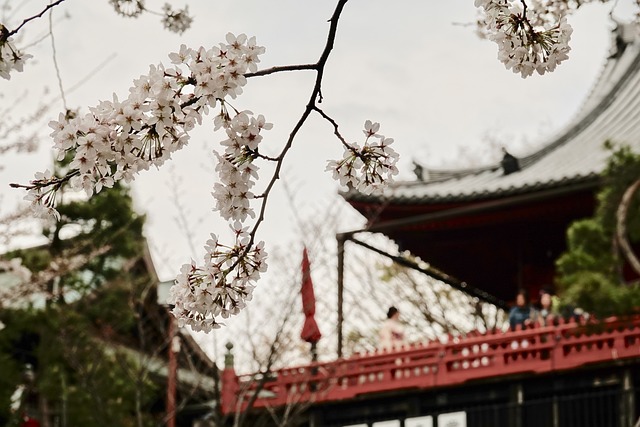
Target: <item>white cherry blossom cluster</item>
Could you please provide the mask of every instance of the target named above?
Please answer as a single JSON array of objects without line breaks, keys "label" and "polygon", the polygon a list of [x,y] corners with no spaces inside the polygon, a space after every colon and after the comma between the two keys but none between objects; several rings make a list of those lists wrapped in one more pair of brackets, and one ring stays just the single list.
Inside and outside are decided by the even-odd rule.
[{"label": "white cherry blossom cluster", "polygon": [[568,44],[573,30],[566,20],[566,14],[569,9],[567,5],[554,7],[556,3],[549,0],[532,0],[532,8],[528,8],[526,2],[515,0],[475,0],[476,7],[482,8],[484,14],[481,21],[484,34],[498,45],[498,59],[509,69],[525,78],[530,76],[535,72],[542,75],[546,72],[551,72],[563,61],[567,59],[570,48]]},{"label": "white cherry blossom cluster", "polygon": [[234,221],[235,244],[229,247],[219,244],[215,234],[206,244],[205,264],[202,268],[193,263],[184,265],[172,290],[171,302],[176,306],[174,313],[182,325],[187,324],[196,330],[209,330],[218,325],[216,318],[236,314],[251,297],[255,281],[266,268],[264,242],[254,244],[253,238],[241,224],[248,217],[256,217],[249,202],[256,197],[250,192],[257,178],[257,166],[252,163],[257,158],[275,160],[259,154],[258,145],[262,138],[261,131],[272,127],[261,114],[256,117],[249,111],[235,111],[232,118],[228,112],[228,98],[236,99],[247,81],[244,74],[257,71],[259,56],[266,49],[257,45],[254,38],[227,34],[225,43],[210,49],[201,48],[194,50],[182,45],[179,51],[169,55],[173,66],[167,67],[161,64],[150,67],[149,73],[135,80],[127,98],[121,101],[115,95],[111,101],[103,101],[81,116],[66,112],[50,123],[58,160],[72,157],[65,177],[55,177],[50,172],[38,173],[28,187],[27,199],[38,214],[51,214],[60,218],[55,208],[57,190],[68,181],[72,188],[84,190],[90,196],[105,187],[111,187],[119,180],[132,181],[138,172],[153,166],[160,166],[189,141],[189,133],[210,109],[219,106],[220,112],[213,121],[215,129],[224,128],[227,138],[220,143],[225,149],[216,168],[220,179],[213,190],[217,209],[227,220]]},{"label": "white cherry blossom cluster", "polygon": [[59,212],[55,209],[56,201],[56,193],[59,188],[60,182],[59,178],[55,177],[51,171],[48,169],[43,172],[36,172],[35,179],[29,182],[33,186],[24,198],[24,200],[29,201],[32,213],[37,217],[47,219],[53,217],[57,220],[60,220]]},{"label": "white cherry blossom cluster", "polygon": [[193,17],[189,13],[187,5],[182,9],[174,9],[170,3],[163,4],[162,12],[155,12],[146,8],[144,0],[109,0],[116,13],[127,18],[136,18],[142,15],[145,11],[162,16],[162,22],[165,29],[176,33],[181,34],[190,27],[193,21]]},{"label": "white cherry blossom cluster", "polygon": [[189,29],[193,21],[193,17],[189,13],[187,5],[182,9],[174,10],[168,2],[163,7],[163,17],[162,22],[165,29],[180,34]]},{"label": "white cherry blossom cluster", "polygon": [[259,157],[258,145],[262,139],[260,132],[264,129],[268,130],[272,128],[272,124],[267,122],[263,116],[253,117],[252,111],[243,111],[230,118],[225,107],[215,119],[216,129],[223,126],[229,138],[220,143],[226,148],[222,155],[214,151],[218,161],[216,168],[220,181],[214,185],[214,190],[212,194],[217,203],[215,208],[225,220],[234,220],[245,221],[248,217],[255,218],[255,213],[249,202],[256,197],[251,191],[258,176],[258,167],[253,161]]},{"label": "white cherry blossom cluster", "polygon": [[263,241],[252,246],[250,235],[240,222],[235,222],[231,227],[235,235],[234,246],[221,245],[216,235],[212,234],[205,247],[207,252],[204,258],[204,267],[199,267],[193,262],[183,265],[174,285],[171,289],[168,303],[175,305],[171,313],[177,318],[179,327],[188,325],[195,331],[209,332],[221,326],[219,318],[227,318],[240,312],[252,298],[255,283],[267,267]]},{"label": "white cherry blossom cluster", "polygon": [[26,54],[17,49],[13,43],[11,37],[8,37],[8,30],[0,23],[0,75],[3,79],[10,80],[12,71],[22,72],[23,70],[24,63],[27,59],[32,58],[32,55]]},{"label": "white cherry blossom cluster", "polygon": [[326,170],[332,172],[333,178],[339,181],[341,185],[349,185],[364,194],[370,194],[381,191],[383,187],[392,182],[394,177],[398,172],[396,165],[399,155],[389,146],[393,143],[393,139],[377,133],[380,127],[379,123],[373,123],[367,119],[363,131],[366,136],[365,141],[361,148],[358,143],[346,144],[342,160],[332,160],[328,162]]},{"label": "white cherry blossom cluster", "polygon": [[145,9],[144,0],[109,0],[113,7],[116,12],[122,16],[127,17],[136,17],[143,13]]},{"label": "white cherry blossom cluster", "polygon": [[[103,101],[84,115],[60,114],[59,119],[50,123],[58,159],[64,159],[70,152],[73,157],[66,178],[74,189],[84,189],[89,196],[105,187],[111,187],[120,179],[130,182],[140,170],[146,170],[151,166],[160,166],[176,151],[185,146],[189,140],[189,131],[202,122],[202,115],[227,97],[234,98],[241,93],[246,81],[244,73],[256,70],[260,54],[264,52],[264,48],[256,45],[254,38],[249,39],[244,35],[236,36],[228,34],[224,43],[210,49],[201,48],[194,50],[182,45],[179,52],[168,55],[175,67],[165,68],[162,64],[150,67],[149,73],[135,80],[128,97],[121,101],[114,95],[113,101]],[[43,198],[44,189],[61,180],[36,178],[31,184],[28,199],[36,204],[47,200],[46,208],[54,208],[56,186],[53,187],[53,194]]]}]

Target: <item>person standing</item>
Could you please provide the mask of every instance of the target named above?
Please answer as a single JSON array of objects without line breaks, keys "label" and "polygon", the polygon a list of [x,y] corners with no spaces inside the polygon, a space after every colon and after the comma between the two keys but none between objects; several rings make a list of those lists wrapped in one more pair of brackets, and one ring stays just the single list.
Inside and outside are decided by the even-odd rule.
[{"label": "person standing", "polygon": [[540,292],[540,308],[538,312],[538,322],[543,326],[548,326],[553,325],[555,320],[557,316],[557,305],[558,304],[554,305],[554,298],[551,292],[548,288],[543,288]]},{"label": "person standing", "polygon": [[523,328],[530,325],[534,316],[533,310],[531,308],[528,303],[527,294],[525,290],[521,289],[516,296],[516,305],[512,307],[509,313],[509,322],[511,330],[516,330],[517,325],[519,325]]},{"label": "person standing", "polygon": [[400,312],[396,307],[392,306],[388,309],[387,318],[384,322],[379,332],[379,348],[385,350],[391,350],[395,348],[401,348],[405,343],[404,330],[403,326],[400,322]]}]

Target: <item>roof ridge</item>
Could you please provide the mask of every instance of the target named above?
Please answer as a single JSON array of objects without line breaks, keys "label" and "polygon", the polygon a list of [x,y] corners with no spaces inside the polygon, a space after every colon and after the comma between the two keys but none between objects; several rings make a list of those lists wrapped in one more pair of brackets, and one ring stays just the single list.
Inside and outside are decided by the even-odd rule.
[{"label": "roof ridge", "polygon": [[[640,36],[631,41],[627,41],[623,48],[617,45],[618,51],[613,53],[606,59],[598,76],[573,119],[562,129],[559,135],[529,154],[521,157],[517,157],[521,170],[531,166],[544,157],[565,144],[596,120],[608,107],[640,68]],[[487,165],[455,169],[451,168],[438,169],[422,166],[423,173],[420,182],[427,183],[443,182],[452,179],[457,179],[490,171],[494,171],[501,168],[501,161]],[[592,108],[585,113],[584,109],[597,95],[597,89],[608,83],[608,78],[612,77],[620,63],[623,56],[633,46],[636,50],[635,55],[623,72],[613,84],[609,84],[609,88],[595,104]],[[624,32],[622,27],[617,33]]]},{"label": "roof ridge", "polygon": [[[537,150],[526,156],[518,158],[521,168],[525,168],[530,166],[535,163],[543,157],[565,144],[596,120],[610,105],[621,91],[640,68],[640,49],[636,50],[635,57],[619,79],[615,83],[590,111],[582,116],[577,122],[568,124],[562,134],[547,144]],[[599,79],[593,86],[593,91],[600,83],[600,79],[603,78],[604,71],[599,77]],[[585,102],[586,103],[592,94],[590,93]],[[636,40],[635,44],[640,45],[640,41]],[[615,66],[619,65],[618,57]]]},{"label": "roof ridge", "polygon": [[494,171],[500,167],[500,164],[491,164],[482,166],[456,169],[447,169],[425,168],[423,175],[426,174],[427,178],[423,181],[428,182],[437,182],[461,178],[470,175],[475,175],[486,172]]}]

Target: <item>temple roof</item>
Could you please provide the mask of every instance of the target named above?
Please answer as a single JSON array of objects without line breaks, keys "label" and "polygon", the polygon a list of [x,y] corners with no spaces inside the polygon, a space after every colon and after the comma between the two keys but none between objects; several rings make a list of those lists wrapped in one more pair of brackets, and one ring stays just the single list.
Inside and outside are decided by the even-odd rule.
[{"label": "temple roof", "polygon": [[[500,163],[476,168],[441,170],[427,168],[417,165],[419,178],[413,181],[395,182],[381,195],[368,196],[351,191],[344,196],[350,201],[375,202],[385,201],[404,204],[454,202],[500,197],[587,182],[597,182],[598,177],[605,167],[609,152],[604,146],[605,141],[628,145],[640,151],[640,39],[633,34],[628,26],[620,25],[616,31],[613,50],[591,92],[574,118],[559,132],[535,151],[527,156],[516,158],[505,152],[505,157]],[[515,171],[509,169],[508,165],[515,166]]]}]

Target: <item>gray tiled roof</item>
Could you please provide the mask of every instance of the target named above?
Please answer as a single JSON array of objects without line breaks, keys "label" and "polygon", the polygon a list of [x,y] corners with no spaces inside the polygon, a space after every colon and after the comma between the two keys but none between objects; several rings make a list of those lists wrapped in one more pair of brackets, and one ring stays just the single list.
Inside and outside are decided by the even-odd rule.
[{"label": "gray tiled roof", "polygon": [[381,196],[366,196],[352,192],[345,196],[350,200],[385,200],[398,203],[416,203],[470,200],[519,193],[588,181],[594,181],[605,166],[609,152],[602,146],[607,139],[617,144],[627,144],[640,151],[640,40],[636,38],[628,43],[622,52],[608,59],[599,78],[581,109],[571,122],[540,149],[529,155],[518,159],[522,170],[506,175],[499,164],[478,168],[454,170],[424,170],[422,181],[398,182],[393,185]]}]

